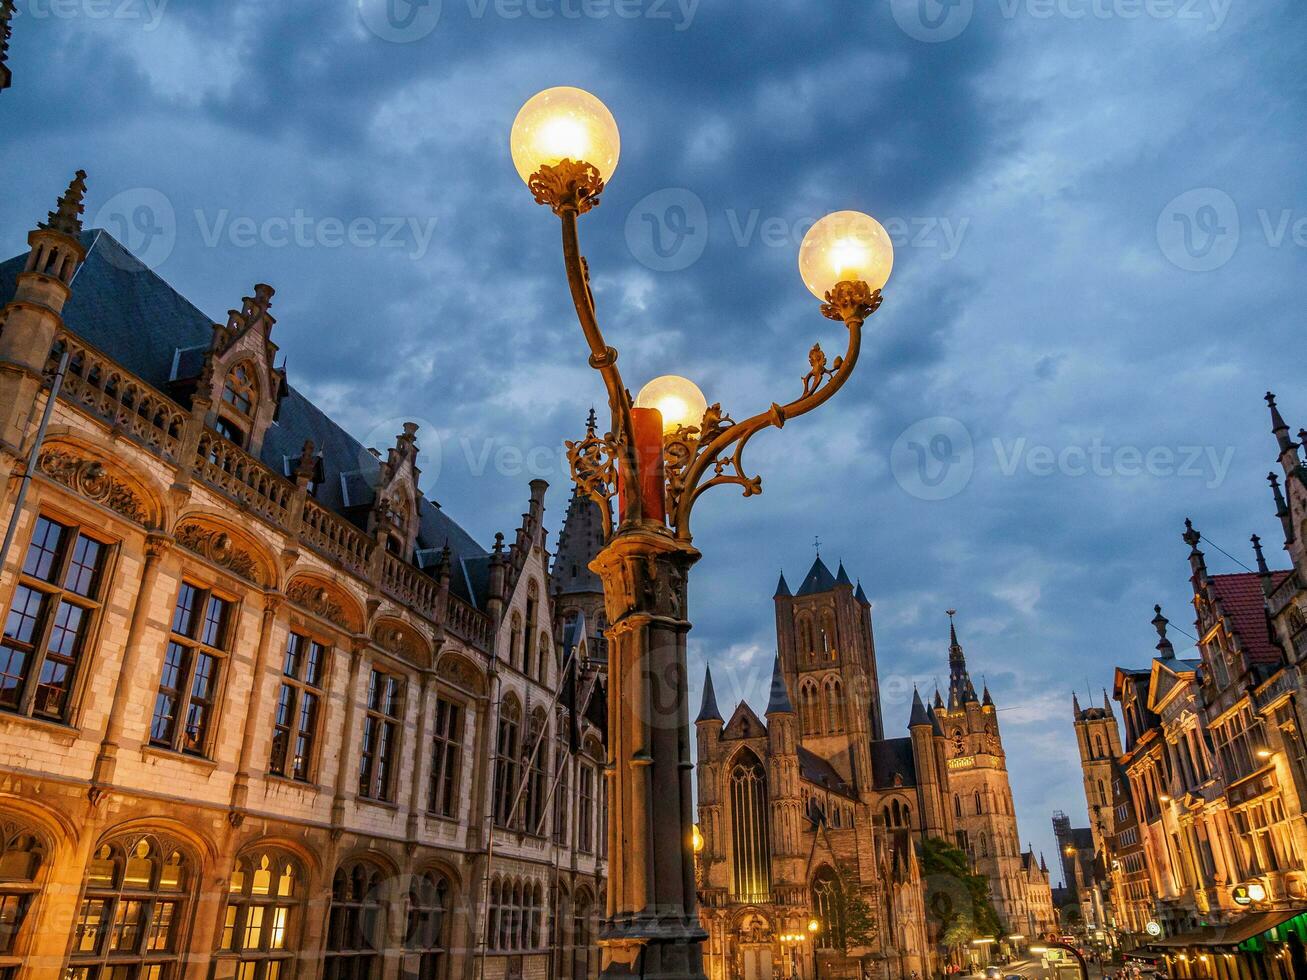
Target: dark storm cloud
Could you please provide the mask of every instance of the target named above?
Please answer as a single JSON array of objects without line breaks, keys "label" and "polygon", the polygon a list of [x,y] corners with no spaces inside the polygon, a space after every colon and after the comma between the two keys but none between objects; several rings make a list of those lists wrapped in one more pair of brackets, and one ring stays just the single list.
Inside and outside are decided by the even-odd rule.
[{"label": "dark storm cloud", "polygon": [[[1052,856],[1049,811],[1084,812],[1069,723],[1070,687],[1089,695],[1110,682],[1111,665],[1146,659],[1154,601],[1184,627],[1187,567],[1178,536],[1184,516],[1244,562],[1252,530],[1277,540],[1264,477],[1273,454],[1260,392],[1277,387],[1291,425],[1307,423],[1300,364],[1303,248],[1293,231],[1307,212],[1302,165],[1307,12],[1292,0],[1182,4],[1202,16],[1138,16],[1135,3],[1003,0],[925,9],[970,12],[955,38],[922,37],[913,1],[660,4],[673,17],[568,16],[580,1],[444,0],[435,29],[409,44],[381,41],[346,0],[131,3],[139,15],[105,17],[97,0],[21,2],[11,56],[16,85],[0,97],[2,251],[12,255],[78,165],[92,174],[88,218],[116,198],[119,219],[145,215],[134,244],[167,243],[157,271],[216,317],[262,280],[276,285],[277,336],[294,379],[366,441],[388,444],[404,418],[421,419],[427,491],[482,540],[517,523],[532,476],[549,478],[554,527],[566,502],[557,451],[602,391],[581,357],[550,214],[532,204],[507,158],[507,128],[523,100],[550,84],[580,84],[604,97],[622,126],[623,158],[601,208],[582,222],[598,303],[631,385],[672,369],[690,374],[737,416],[793,396],[814,340],[838,353],[843,329],[819,318],[794,269],[805,223],[830,210],[853,207],[896,221],[896,270],[850,386],[821,412],[755,439],[751,458],[768,491],[755,501],[718,489],[697,512],[692,672],[713,659],[722,709],[745,696],[761,707],[774,644],[770,597],[781,565],[795,585],[811,562],[813,535],[872,595],[889,727],[904,725],[912,686],[947,677],[945,607],[955,607],[972,670],[990,682],[1007,736],[1023,836]],[[698,258],[658,265],[640,207],[689,206],[698,223],[658,229]],[[397,247],[339,242],[336,226],[401,222]],[[1135,463],[1152,449],[1174,453],[1170,466]],[[1191,446],[1207,453],[1189,473],[1177,459]]]}]

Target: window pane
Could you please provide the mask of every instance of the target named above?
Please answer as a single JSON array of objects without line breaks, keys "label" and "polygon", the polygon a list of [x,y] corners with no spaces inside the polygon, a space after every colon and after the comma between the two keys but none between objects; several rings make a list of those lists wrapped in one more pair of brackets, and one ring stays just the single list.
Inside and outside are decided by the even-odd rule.
[{"label": "window pane", "polygon": [[0,894],[0,954],[8,954],[12,952],[14,940],[22,924],[31,898],[30,894]]},{"label": "window pane", "polygon": [[169,951],[173,948],[172,944],[173,926],[176,916],[177,906],[176,902],[158,902],[155,906],[151,922],[147,945],[147,949],[153,951]]},{"label": "window pane", "polygon": [[45,602],[45,594],[21,584],[16,590],[5,628],[5,637],[20,644],[31,645],[38,633]]},{"label": "window pane", "polygon": [[283,674],[299,680],[301,665],[304,639],[301,635],[291,632],[288,638],[283,668]]},{"label": "window pane", "polygon": [[103,546],[98,542],[83,535],[78,537],[65,579],[64,588],[85,597],[92,597],[98,584],[99,573],[102,562]]},{"label": "window pane", "polygon": [[62,718],[68,693],[81,649],[86,626],[89,617],[84,609],[63,601],[56,612],[49,639],[46,657],[42,665],[33,711],[37,714],[53,718]]},{"label": "window pane", "polygon": [[75,933],[74,945],[75,951],[83,953],[93,953],[98,951],[108,909],[109,901],[100,899],[87,899],[82,904]]},{"label": "window pane", "polygon": [[29,654],[6,644],[0,646],[0,707],[12,709],[18,706],[21,695],[22,685]]},{"label": "window pane", "polygon": [[193,636],[193,631],[195,607],[198,597],[198,590],[193,586],[184,582],[179,592],[178,599],[173,618],[172,631],[187,636]]},{"label": "window pane", "polygon": [[118,906],[111,935],[109,949],[113,951],[132,952],[136,951],[140,933],[140,919],[144,903],[134,900],[120,900]]},{"label": "window pane", "polygon": [[325,659],[325,647],[315,642],[310,644],[304,677],[304,681],[308,684],[315,687],[321,687],[321,678],[322,666]]},{"label": "window pane", "polygon": [[211,596],[207,605],[201,641],[207,645],[217,647],[222,646],[228,617],[229,603],[222,599]]},{"label": "window pane", "polygon": [[59,552],[64,540],[67,528],[41,516],[37,521],[29,548],[24,562],[23,573],[27,575],[51,582],[58,565]]}]

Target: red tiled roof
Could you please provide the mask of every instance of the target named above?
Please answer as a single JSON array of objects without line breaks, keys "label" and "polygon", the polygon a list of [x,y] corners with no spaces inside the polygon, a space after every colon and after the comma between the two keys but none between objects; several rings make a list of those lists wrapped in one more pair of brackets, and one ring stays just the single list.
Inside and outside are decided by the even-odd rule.
[{"label": "red tiled roof", "polygon": [[[1209,577],[1212,597],[1219,602],[1229,628],[1238,638],[1251,663],[1273,663],[1281,657],[1280,651],[1272,642],[1268,627],[1259,573],[1216,574]],[[1272,571],[1272,588],[1277,587],[1290,575],[1290,571]]]}]

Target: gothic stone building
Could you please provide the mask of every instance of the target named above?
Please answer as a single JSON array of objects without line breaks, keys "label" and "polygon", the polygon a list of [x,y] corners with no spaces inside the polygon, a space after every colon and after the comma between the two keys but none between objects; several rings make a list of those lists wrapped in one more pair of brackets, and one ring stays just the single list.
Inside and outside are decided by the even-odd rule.
[{"label": "gothic stone building", "polygon": [[259,285],[216,325],[103,231],[82,231],[82,174],[29,239],[30,253],[0,265],[0,517],[15,530],[0,577],[5,629],[0,645],[0,977],[4,980],[373,980],[594,975],[593,932],[604,881],[602,690],[587,669],[567,710],[555,703],[567,652],[586,649],[579,619],[556,629],[566,590],[550,587],[543,519],[544,482],[536,481],[514,540],[484,549],[421,490],[416,426],[407,425],[383,453],[364,448],[312,404],[277,365],[271,286]]},{"label": "gothic stone building", "polygon": [[[710,674],[706,676],[702,708],[697,719],[699,824],[703,842],[698,869],[704,926],[710,934],[704,957],[711,980],[788,976],[797,955],[800,975],[843,976],[909,976],[937,969],[935,925],[926,918],[927,883],[922,879],[917,846],[926,836],[959,841],[1009,898],[1004,907],[1017,929],[1028,929],[1030,871],[1017,847],[1005,770],[991,761],[975,764],[986,722],[995,733],[990,704],[971,726],[964,720],[970,698],[959,692],[954,713],[914,699],[906,737],[885,738],[870,604],[860,585],[855,587],[842,565],[833,575],[819,557],[793,595],[782,575],[776,594],[777,652],[769,702],[762,717],[742,701],[725,722],[718,708]],[[854,943],[845,933],[836,898],[841,878],[870,905],[875,926],[870,945]],[[966,785],[966,812],[951,773],[966,768],[974,778]],[[808,942],[786,943],[780,937],[805,934],[814,916],[821,928]],[[1038,897],[1038,919],[1051,915],[1051,894]],[[946,736],[956,726],[964,753]],[[1047,871],[1033,871],[1047,893]]]}]

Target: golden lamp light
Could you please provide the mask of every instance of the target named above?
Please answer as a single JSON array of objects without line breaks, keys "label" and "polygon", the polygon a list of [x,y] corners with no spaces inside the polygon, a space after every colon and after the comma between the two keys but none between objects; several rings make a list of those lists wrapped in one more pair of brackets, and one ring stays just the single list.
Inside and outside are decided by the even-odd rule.
[{"label": "golden lamp light", "polygon": [[523,105],[513,123],[510,138],[510,150],[514,165],[524,182],[530,183],[533,174],[545,167],[554,167],[566,160],[593,165],[603,182],[609,180],[615,170],[620,153],[620,136],[614,117],[602,101],[586,91],[570,87],[555,87],[540,92]]},{"label": "golden lamp light", "polygon": [[828,215],[815,223],[805,236],[799,251],[800,274],[807,288],[819,299],[823,299],[841,282],[865,282],[873,292],[882,289],[889,279],[893,266],[893,244],[884,227],[872,217],[856,211],[840,211]]},{"label": "golden lamp light", "polygon": [[698,854],[704,849],[704,839],[699,827],[696,823],[692,828],[692,844],[694,853]]},{"label": "golden lamp light", "polygon": [[809,920],[807,926],[808,932],[815,934],[820,930],[820,922],[815,918]]},{"label": "golden lamp light", "polygon": [[697,427],[701,422],[708,405],[707,399],[697,385],[685,378],[673,375],[665,375],[653,379],[644,386],[636,397],[635,408],[655,408],[661,413],[664,433],[674,432],[679,428]]}]

